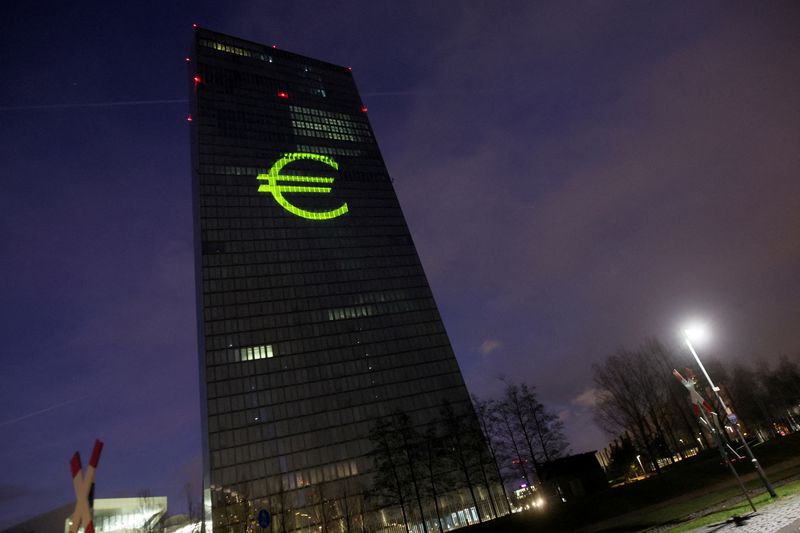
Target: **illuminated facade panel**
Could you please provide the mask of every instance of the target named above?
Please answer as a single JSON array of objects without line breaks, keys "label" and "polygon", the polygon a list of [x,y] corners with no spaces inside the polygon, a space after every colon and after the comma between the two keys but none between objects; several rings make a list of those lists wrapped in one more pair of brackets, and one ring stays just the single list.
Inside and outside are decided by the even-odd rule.
[{"label": "illuminated facade panel", "polygon": [[[194,206],[199,339],[207,498],[207,522],[213,522],[213,531],[239,531],[251,524],[255,507],[269,509],[286,530],[334,529],[329,521],[335,512],[355,530],[376,530],[399,521],[397,509],[382,507],[367,497],[373,487],[372,431],[379,419],[402,410],[417,427],[437,420],[444,401],[470,411],[467,391],[358,92],[349,69],[198,28],[190,62]],[[454,491],[439,505],[452,516],[475,517],[463,494]],[[477,506],[488,507],[487,498],[477,490]],[[409,507],[407,520],[421,522]]]}]

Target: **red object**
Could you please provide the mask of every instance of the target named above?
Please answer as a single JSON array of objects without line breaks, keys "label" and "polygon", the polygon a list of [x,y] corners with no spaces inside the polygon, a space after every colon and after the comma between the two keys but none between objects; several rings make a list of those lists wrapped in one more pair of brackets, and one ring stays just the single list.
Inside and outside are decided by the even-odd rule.
[{"label": "red object", "polygon": [[193,29],[197,29],[198,27],[199,26],[195,23],[193,23],[192,26]]},{"label": "red object", "polygon": [[346,68],[350,71],[351,71],[353,70],[351,66],[349,66]]},{"label": "red object", "polygon": [[196,85],[202,83],[202,79],[199,75],[195,75],[193,79],[195,84]]},{"label": "red object", "polygon": [[365,106],[362,106],[361,109],[362,112],[366,113],[368,110],[369,109]]},{"label": "red object", "polygon": [[98,439],[96,440],[90,461],[90,466],[97,468],[100,456],[103,446],[103,442]]},{"label": "red object", "polygon": [[272,47],[273,49],[277,49],[278,48],[276,44],[273,44]]},{"label": "red object", "polygon": [[70,462],[71,470],[73,478],[80,472],[82,467],[79,453],[75,452]]},{"label": "red object", "polygon": [[188,114],[187,120],[188,122],[192,122],[193,120],[191,113],[189,116]]},{"label": "red object", "polygon": [[288,93],[284,92],[285,91],[281,91],[277,93],[277,96],[281,98],[288,99],[289,97]]}]

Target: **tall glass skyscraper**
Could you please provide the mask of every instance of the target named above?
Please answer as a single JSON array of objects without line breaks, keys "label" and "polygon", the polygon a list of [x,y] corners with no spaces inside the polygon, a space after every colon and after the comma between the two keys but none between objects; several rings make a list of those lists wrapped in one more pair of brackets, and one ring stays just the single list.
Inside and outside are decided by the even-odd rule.
[{"label": "tall glass skyscraper", "polygon": [[[429,494],[424,504],[375,497],[376,428],[395,413],[404,412],[419,435],[427,426],[439,424],[438,435],[444,431],[441,415],[445,400],[474,426],[469,397],[350,69],[203,29],[196,29],[190,59],[193,186],[200,363],[204,437],[207,524],[213,521],[213,531],[242,531],[260,508],[272,512],[274,531],[310,530],[345,531],[405,530],[402,521],[420,528],[437,520]],[[471,497],[464,484],[449,481],[433,495],[443,526],[458,526],[492,514],[487,482],[473,483]],[[491,490],[501,495],[499,483]]]}]

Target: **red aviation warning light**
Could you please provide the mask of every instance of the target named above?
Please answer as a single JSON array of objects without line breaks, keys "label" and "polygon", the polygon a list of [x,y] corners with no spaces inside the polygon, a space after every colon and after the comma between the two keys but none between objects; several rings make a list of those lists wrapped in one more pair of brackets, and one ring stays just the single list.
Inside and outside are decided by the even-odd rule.
[{"label": "red aviation warning light", "polygon": [[191,114],[190,113],[187,117],[187,122],[190,122],[190,124],[193,120],[193,118]]},{"label": "red aviation warning light", "polygon": [[204,81],[202,79],[199,75],[195,75],[193,78],[193,79],[195,86],[196,86]]},{"label": "red aviation warning light", "polygon": [[277,96],[284,99],[288,99],[289,97],[288,93],[284,91],[279,91],[277,94]]},{"label": "red aviation warning light", "polygon": [[369,110],[368,109],[366,106],[362,105],[361,110],[361,112],[365,113]]}]

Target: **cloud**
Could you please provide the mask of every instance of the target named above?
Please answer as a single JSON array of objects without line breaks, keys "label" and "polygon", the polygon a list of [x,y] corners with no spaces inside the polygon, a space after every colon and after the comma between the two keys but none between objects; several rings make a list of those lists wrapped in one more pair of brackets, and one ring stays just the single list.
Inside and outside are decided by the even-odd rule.
[{"label": "cloud", "polygon": [[585,408],[593,408],[597,405],[599,392],[598,389],[592,387],[585,390],[583,392],[573,399],[571,403],[574,405]]},{"label": "cloud", "polygon": [[479,349],[482,355],[486,356],[489,355],[498,349],[502,347],[502,342],[498,340],[494,339],[487,339],[480,345]]}]

